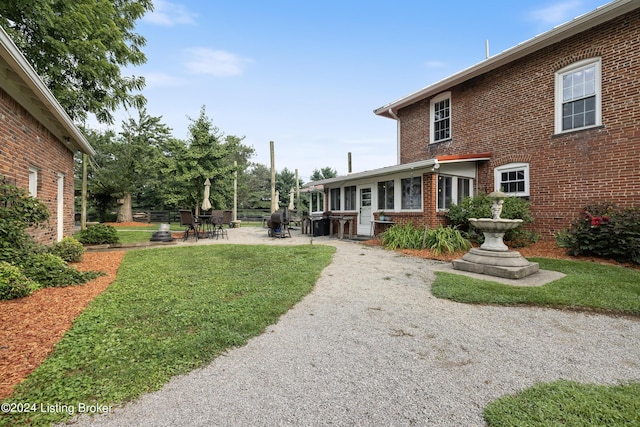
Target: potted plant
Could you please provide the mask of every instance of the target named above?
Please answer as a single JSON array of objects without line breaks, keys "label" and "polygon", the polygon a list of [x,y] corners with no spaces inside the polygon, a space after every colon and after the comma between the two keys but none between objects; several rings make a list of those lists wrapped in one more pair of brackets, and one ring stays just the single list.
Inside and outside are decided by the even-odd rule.
[{"label": "potted plant", "polygon": [[386,212],[382,211],[379,214],[379,219],[380,221],[384,221],[386,220],[385,213]]}]

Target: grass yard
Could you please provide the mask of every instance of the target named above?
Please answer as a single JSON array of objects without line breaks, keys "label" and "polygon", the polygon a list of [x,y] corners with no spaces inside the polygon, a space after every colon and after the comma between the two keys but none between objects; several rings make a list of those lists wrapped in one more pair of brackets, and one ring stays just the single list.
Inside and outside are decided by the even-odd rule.
[{"label": "grass yard", "polygon": [[[144,394],[158,389],[173,376],[188,372],[209,362],[229,348],[242,345],[260,333],[305,296],[313,287],[322,269],[329,264],[335,250],[332,246],[312,245],[293,246],[205,245],[128,252],[121,265],[116,279],[109,288],[90,304],[55,348],[54,352],[20,385],[7,403],[39,402],[44,405],[66,404],[70,405],[87,404],[113,405],[132,400]],[[37,412],[15,413],[0,416],[0,425],[48,425],[70,417],[65,411],[43,412],[38,408]]]},{"label": "grass yard", "polygon": [[[640,316],[640,270],[588,262],[539,258],[531,260],[541,263],[539,268],[563,272],[568,276],[541,287],[517,287],[445,273],[436,273],[437,277],[431,290],[435,296],[465,303],[505,305],[528,305],[593,311],[614,314]],[[549,383],[541,383],[514,396],[506,396],[489,404],[483,413],[490,427],[555,426],[619,426],[640,425],[640,383],[633,383],[616,386],[609,386],[560,381]]]}]

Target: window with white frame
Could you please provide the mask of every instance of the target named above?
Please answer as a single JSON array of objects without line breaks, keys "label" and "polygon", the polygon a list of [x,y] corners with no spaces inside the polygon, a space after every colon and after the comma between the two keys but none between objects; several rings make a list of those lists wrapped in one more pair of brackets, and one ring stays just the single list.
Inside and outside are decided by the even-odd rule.
[{"label": "window with white frame", "polygon": [[435,143],[446,140],[451,138],[451,92],[446,92],[433,98],[430,104],[430,126],[431,130],[430,135],[430,143]]},{"label": "window with white frame", "polygon": [[494,168],[494,189],[497,191],[502,191],[511,196],[530,196],[529,189],[530,185],[529,180],[529,163],[513,163]]},{"label": "window with white frame", "polygon": [[401,190],[401,209],[412,210],[417,210],[422,208],[422,180],[421,176],[416,177],[405,178],[400,180]]},{"label": "window with white frame", "polygon": [[438,175],[437,202],[437,208],[441,211],[445,211],[449,209],[452,204],[460,204],[464,197],[472,196],[473,180],[469,178],[454,176]]},{"label": "window with white frame", "polygon": [[344,209],[348,211],[356,210],[357,208],[356,191],[356,186],[348,186],[344,188],[344,193],[345,205]]},{"label": "window with white frame", "polygon": [[341,209],[340,204],[340,188],[334,188],[330,189],[330,210],[335,210],[339,211]]},{"label": "window with white frame", "polygon": [[559,133],[601,125],[601,63],[600,58],[593,58],[572,64],[558,71],[555,80],[555,132]]},{"label": "window with white frame", "polygon": [[385,209],[392,210],[394,209],[394,180],[389,180],[387,181],[382,181],[377,183],[378,189],[378,209],[383,210]]},{"label": "window with white frame", "polygon": [[29,193],[31,197],[37,197],[38,181],[38,171],[37,169],[33,167],[29,167]]}]

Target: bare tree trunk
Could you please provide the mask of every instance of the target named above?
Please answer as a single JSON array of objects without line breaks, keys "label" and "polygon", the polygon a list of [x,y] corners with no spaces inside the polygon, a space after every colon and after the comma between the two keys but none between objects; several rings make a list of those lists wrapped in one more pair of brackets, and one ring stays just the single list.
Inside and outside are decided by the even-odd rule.
[{"label": "bare tree trunk", "polygon": [[118,207],[118,214],[117,221],[118,223],[123,222],[129,222],[133,221],[132,212],[132,206],[131,201],[132,199],[131,194],[127,193],[123,197],[122,202]]}]

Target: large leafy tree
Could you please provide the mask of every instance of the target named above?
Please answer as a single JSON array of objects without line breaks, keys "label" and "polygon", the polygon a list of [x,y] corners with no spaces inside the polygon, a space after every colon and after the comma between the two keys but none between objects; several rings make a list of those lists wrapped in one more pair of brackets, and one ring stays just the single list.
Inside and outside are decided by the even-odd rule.
[{"label": "large leafy tree", "polygon": [[121,222],[132,221],[132,198],[143,204],[159,198],[158,193],[162,187],[161,180],[164,157],[171,140],[171,130],[161,122],[161,117],[153,117],[147,114],[146,110],[142,109],[137,119],[131,118],[123,122],[121,132],[117,135],[112,132],[101,133],[90,130],[84,130],[88,138],[98,154],[92,159],[91,176],[89,183],[89,194],[99,212],[103,215],[112,206],[115,199],[120,199],[117,221]]},{"label": "large leafy tree", "polygon": [[134,93],[144,88],[144,77],[122,76],[121,69],[126,66],[143,64],[146,60],[141,48],[146,42],[144,38],[133,32],[136,20],[153,8],[152,0],[1,0],[0,5],[0,23],[31,63],[72,119],[82,121],[92,112],[100,122],[112,124],[114,120],[112,113],[118,106],[142,108],[146,102],[144,96]]},{"label": "large leafy tree", "polygon": [[334,169],[330,167],[324,167],[320,169],[315,169],[310,177],[311,181],[317,181],[330,178],[333,178],[337,176],[337,171]]}]

